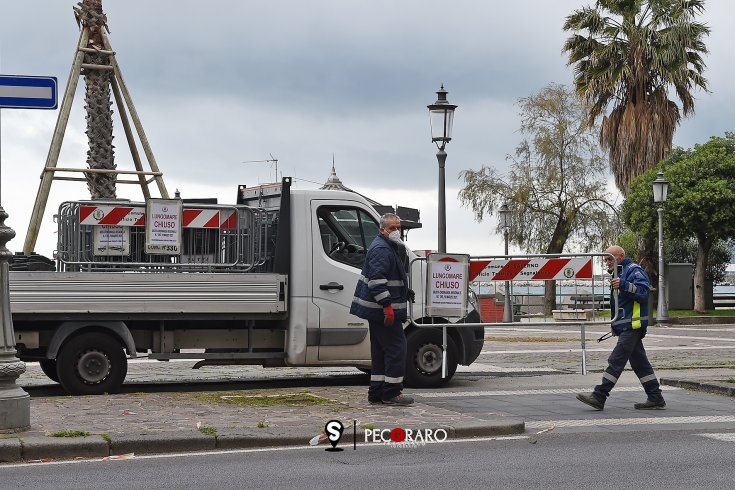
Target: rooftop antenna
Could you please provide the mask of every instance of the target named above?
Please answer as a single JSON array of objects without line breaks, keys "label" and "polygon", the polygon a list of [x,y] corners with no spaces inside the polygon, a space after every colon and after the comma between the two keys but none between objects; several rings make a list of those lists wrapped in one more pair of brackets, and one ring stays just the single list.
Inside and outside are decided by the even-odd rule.
[{"label": "rooftop antenna", "polygon": [[275,180],[277,183],[278,179],[278,170],[277,166],[278,162],[278,159],[273,156],[272,153],[269,153],[270,158],[269,159],[259,160],[251,160],[240,162],[244,164],[253,163],[273,163],[275,167]]}]

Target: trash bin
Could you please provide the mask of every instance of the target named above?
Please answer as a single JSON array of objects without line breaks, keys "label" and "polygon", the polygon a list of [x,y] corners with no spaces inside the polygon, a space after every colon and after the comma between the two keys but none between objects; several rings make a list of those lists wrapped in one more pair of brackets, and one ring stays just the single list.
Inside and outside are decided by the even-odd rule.
[{"label": "trash bin", "polygon": [[668,298],[668,308],[679,310],[692,310],[694,305],[693,278],[694,265],[687,263],[671,263],[667,265],[665,276],[666,283],[666,290]]}]

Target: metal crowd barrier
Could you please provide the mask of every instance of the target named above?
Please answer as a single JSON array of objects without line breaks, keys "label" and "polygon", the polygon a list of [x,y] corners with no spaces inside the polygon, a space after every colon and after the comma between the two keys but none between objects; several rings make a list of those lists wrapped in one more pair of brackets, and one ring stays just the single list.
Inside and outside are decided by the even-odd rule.
[{"label": "metal crowd barrier", "polygon": [[56,260],[60,271],[215,272],[245,272],[265,264],[269,256],[268,244],[274,241],[274,226],[265,210],[239,205],[184,204],[181,233],[181,253],[175,255],[149,254],[145,252],[146,231],[144,222],[146,205],[123,200],[66,201],[62,203],[56,216],[58,229]]},{"label": "metal crowd barrier", "polygon": [[[578,282],[592,288],[591,294],[582,293],[583,299],[586,295],[591,296],[590,309],[565,310],[576,315],[566,315],[563,309],[558,310],[559,316],[550,320],[542,316],[522,315],[520,322],[513,321],[507,322],[453,323],[450,318],[445,318],[445,322],[421,323],[421,319],[430,316],[426,313],[427,284],[411,284],[414,273],[408,274],[411,289],[422,291],[422,301],[414,304],[409,303],[409,320],[418,327],[441,327],[443,331],[443,345],[445,353],[447,348],[446,327],[483,327],[521,325],[527,326],[580,325],[580,330],[582,357],[582,373],[587,374],[586,355],[586,325],[609,325],[618,318],[619,310],[617,291],[613,294],[614,317],[610,317],[609,310],[598,313],[595,288],[599,283],[594,274],[594,259],[612,258],[614,265],[612,279],[618,276],[617,260],[612,255],[604,253],[588,253],[586,254],[544,254],[481,256],[471,256],[468,281],[472,292],[469,297],[475,296],[472,306],[480,313],[479,301],[475,297],[483,285],[495,282],[502,282],[511,287],[503,293],[512,295],[514,283],[543,283],[553,280],[557,281],[557,287],[575,287]],[[428,257],[418,257],[410,261],[409,268],[412,273],[415,267],[422,268],[418,277],[426,278],[428,269],[427,263]],[[446,376],[446,365],[443,359],[443,375]],[[556,297],[570,295],[557,294]],[[607,283],[602,279],[602,286]],[[511,301],[511,306],[517,304]]]}]

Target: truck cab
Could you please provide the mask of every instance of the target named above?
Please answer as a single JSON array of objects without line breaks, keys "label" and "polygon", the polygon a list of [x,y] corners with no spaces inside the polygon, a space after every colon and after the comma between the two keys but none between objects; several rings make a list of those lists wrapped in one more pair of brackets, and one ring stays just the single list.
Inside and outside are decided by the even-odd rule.
[{"label": "truck cab", "polygon": [[[294,259],[302,253],[309,254],[291,267],[292,306],[306,312],[306,322],[295,315],[291,315],[288,361],[292,364],[344,364],[346,359],[352,359],[356,367],[370,369],[370,345],[367,321],[351,315],[349,310],[369,245],[379,232],[379,215],[359,194],[342,191],[292,191],[292,210],[303,215],[297,219],[292,219]],[[418,387],[440,386],[450,379],[459,364],[467,365],[475,360],[481,351],[484,339],[484,329],[480,327],[462,327],[448,329],[448,377],[443,379],[440,374],[443,355],[441,329],[419,325],[435,323],[448,323],[450,319],[419,317],[416,323],[406,323],[408,351],[405,381],[407,386]],[[425,279],[423,267],[412,266],[410,272],[410,282],[416,295],[413,308],[422,312]],[[478,309],[476,304],[466,319],[451,319],[456,322],[480,323]],[[415,264],[416,255],[406,248],[405,264]],[[304,337],[292,335],[305,329],[305,346],[298,345]]]}]

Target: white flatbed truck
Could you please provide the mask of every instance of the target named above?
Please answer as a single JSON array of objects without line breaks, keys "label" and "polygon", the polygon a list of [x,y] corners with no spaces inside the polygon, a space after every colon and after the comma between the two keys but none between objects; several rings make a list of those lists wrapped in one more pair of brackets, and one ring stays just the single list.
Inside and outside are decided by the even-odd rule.
[{"label": "white flatbed truck", "polygon": [[[122,200],[66,202],[57,214],[59,238],[53,270],[22,270],[20,257],[10,262],[10,302],[19,358],[25,361],[38,361],[45,373],[72,394],[114,393],[121,388],[127,372],[127,359],[142,354],[154,360],[199,359],[195,367],[217,364],[253,364],[265,366],[352,366],[368,371],[371,365],[367,322],[348,313],[368,245],[377,234],[379,215],[360,194],[330,190],[291,190],[289,177],[280,184],[256,189],[238,188],[238,205],[183,203],[180,247],[177,254],[146,254],[146,204]],[[414,314],[416,321],[405,325],[408,342],[406,385],[417,387],[441,386],[454,374],[457,364],[468,365],[478,357],[484,341],[484,327],[447,328],[447,377],[442,378],[442,329],[417,324],[457,322],[480,323],[476,304],[465,319],[429,318]],[[412,268],[412,284],[423,284],[422,268]],[[417,297],[412,307],[422,311],[422,288],[415,288]],[[416,256],[408,250],[408,261]]]}]

